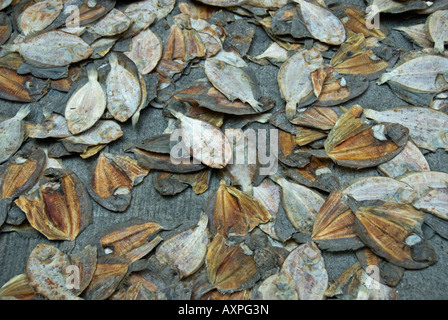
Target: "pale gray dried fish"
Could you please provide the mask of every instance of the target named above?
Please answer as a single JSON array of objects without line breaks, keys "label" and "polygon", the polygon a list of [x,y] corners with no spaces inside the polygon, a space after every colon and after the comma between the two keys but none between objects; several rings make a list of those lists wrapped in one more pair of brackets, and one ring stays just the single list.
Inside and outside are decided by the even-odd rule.
[{"label": "pale gray dried fish", "polygon": [[368,177],[357,179],[348,186],[342,190],[343,195],[351,197],[357,201],[367,201],[378,200],[388,202],[411,203],[416,199],[417,193],[411,186],[404,182],[387,177]]},{"label": "pale gray dried fish", "polygon": [[182,144],[186,150],[190,152],[192,157],[198,161],[210,167],[221,169],[225,167],[233,157],[232,147],[228,139],[222,131],[216,126],[206,122],[188,117],[179,112],[172,110],[171,112],[181,123]]},{"label": "pale gray dried fish", "polygon": [[149,73],[154,70],[156,66],[161,58],[162,54],[162,43],[159,37],[154,32],[149,29],[140,32],[135,36],[132,39],[129,51],[124,53],[136,64],[140,74],[144,75]]},{"label": "pale gray dried fish", "polygon": [[25,40],[16,44],[6,45],[3,47],[9,51],[19,52],[22,57],[30,64],[40,67],[54,67],[63,66],[83,60],[88,58],[93,52],[92,48],[79,37],[59,30],[53,30],[51,31],[45,32]]},{"label": "pale gray dried fish", "polygon": [[424,172],[412,172],[398,178],[398,180],[407,184],[411,186],[417,193],[417,199],[421,197],[433,189],[439,189],[448,187],[448,173],[435,171],[428,171]]},{"label": "pale gray dried fish", "polygon": [[397,123],[409,129],[409,137],[418,147],[430,150],[434,152],[439,148],[448,149],[448,142],[447,138],[448,130],[448,117],[446,113],[428,108],[418,107],[404,107],[383,111],[376,111],[371,109],[367,109],[363,112],[367,118],[380,122],[386,122]]},{"label": "pale gray dried fish", "polygon": [[158,248],[155,254],[159,260],[167,264],[176,266],[180,274],[180,278],[185,278],[192,274],[201,267],[204,262],[209,242],[208,225],[208,219],[207,215],[203,213],[200,218],[196,226],[176,234],[165,240],[163,242]]},{"label": "pale gray dried fish", "polygon": [[140,32],[148,28],[155,21],[157,17],[150,6],[148,6],[146,1],[137,1],[139,2],[132,3],[126,7],[123,11],[124,14],[129,17],[131,21],[131,25],[127,31],[121,36],[124,38],[132,37],[136,35]]},{"label": "pale gray dried fish", "polygon": [[266,278],[252,294],[252,299],[257,300],[300,300],[297,292],[297,286],[294,280],[291,275],[287,272],[283,271]]},{"label": "pale gray dried fish", "polygon": [[43,30],[51,24],[58,16],[62,12],[63,8],[63,0],[46,0],[44,1],[40,1],[26,7],[24,11],[20,13],[17,23],[20,30],[25,36],[27,36]]},{"label": "pale gray dried fish", "polygon": [[65,116],[69,130],[73,134],[79,134],[93,127],[101,117],[106,109],[106,102],[107,104],[106,94],[102,86],[98,81],[98,74],[95,66],[92,64],[88,66],[88,82],[74,91],[67,103],[65,109]]},{"label": "pale gray dried fish", "polygon": [[257,186],[253,186],[253,196],[264,206],[271,216],[271,221],[265,223],[258,226],[262,231],[266,233],[272,238],[276,240],[280,240],[275,231],[275,219],[279,210],[281,199],[281,188],[276,184],[269,179],[265,179],[264,181]]},{"label": "pale gray dried fish", "polygon": [[0,163],[7,161],[10,157],[16,153],[24,141],[25,137],[25,130],[24,126],[23,119],[27,117],[31,110],[30,106],[28,105],[23,107],[19,110],[15,116],[0,123]]},{"label": "pale gray dried fish", "polygon": [[448,220],[448,188],[438,188],[430,191],[414,202],[413,205],[415,208],[423,210],[432,214],[444,220]]},{"label": "pale gray dried fish", "polygon": [[2,10],[10,5],[13,1],[14,0],[1,0],[0,3],[0,10]]},{"label": "pale gray dried fish", "polygon": [[290,253],[283,263],[281,268],[281,272],[289,273],[295,281],[298,294],[300,300],[323,300],[328,286],[328,275],[325,266],[324,260],[319,249],[314,242],[308,242],[298,247],[292,251]]},{"label": "pale gray dried fish", "polygon": [[430,7],[429,2],[418,0],[399,1],[391,0],[369,0],[368,2],[370,6],[370,10],[366,15],[365,19],[371,21],[377,14],[384,13],[390,13],[394,14],[416,10],[423,10]]},{"label": "pale gray dried fish", "polygon": [[118,53],[111,53],[109,59],[111,69],[107,77],[106,82],[107,109],[115,119],[121,122],[124,122],[131,118],[140,106],[142,95],[142,91],[140,85],[140,80],[136,66],[129,58],[127,62],[125,59],[126,56],[121,54],[118,57]]},{"label": "pale gray dried fish", "polygon": [[410,172],[430,171],[430,167],[425,157],[420,150],[412,141],[408,141],[406,146],[401,153],[389,161],[378,166],[379,170],[388,176],[392,178],[396,178]]},{"label": "pale gray dried fish", "polygon": [[263,65],[268,63],[269,62],[275,64],[281,64],[285,62],[288,58],[287,50],[282,47],[276,42],[272,42],[264,52],[254,57],[252,57],[248,56],[249,59],[254,62]]},{"label": "pale gray dried fish", "polygon": [[89,146],[94,146],[107,144],[118,139],[123,136],[123,132],[119,124],[114,121],[110,120],[99,120],[93,127],[86,131],[80,134],[68,137],[61,140],[63,143],[68,142],[68,143],[84,145]]},{"label": "pale gray dried fish", "polygon": [[252,80],[242,69],[216,59],[208,58],[205,63],[205,72],[210,82],[222,93],[230,100],[233,101],[237,99],[250,104],[255,111],[259,112],[264,110],[260,107],[260,103],[256,100],[254,86],[255,85]]},{"label": "pale gray dried fish", "polygon": [[345,27],[339,19],[328,9],[304,0],[294,0],[298,5],[300,11],[306,26],[311,35],[316,39],[322,42],[334,45],[339,45],[345,41],[346,37]]},{"label": "pale gray dried fish", "polygon": [[324,62],[322,56],[319,51],[314,48],[310,50],[301,49],[298,51],[285,62],[282,65],[278,73],[278,82],[282,96],[286,101],[286,114],[288,119],[292,119],[296,114],[296,107],[311,103],[318,98],[315,94],[314,72],[324,69]]},{"label": "pale gray dried fish", "polygon": [[311,234],[315,219],[320,209],[325,202],[325,198],[315,191],[311,189],[287,180],[281,176],[276,175],[270,178],[282,187],[282,204],[289,219],[296,229],[301,233]]},{"label": "pale gray dried fish", "polygon": [[109,13],[91,25],[86,28],[91,33],[95,34],[101,37],[109,37],[119,35],[126,31],[131,25],[131,19],[121,11],[113,8]]},{"label": "pale gray dried fish", "polygon": [[380,85],[387,82],[392,82],[403,87],[407,90],[412,90],[417,92],[430,93],[439,93],[448,89],[448,79],[446,79],[446,70],[448,70],[448,58],[442,56],[427,54],[412,56],[396,66],[389,72],[383,74],[377,82]]},{"label": "pale gray dried fish", "polygon": [[436,53],[443,53],[445,50],[445,43],[448,42],[448,10],[441,10],[433,13],[429,16],[426,23],[426,27],[431,40],[434,42],[434,48]]},{"label": "pale gray dried fish", "polygon": [[431,48],[433,47],[433,43],[429,37],[429,36],[425,23],[421,23],[423,24],[419,24],[407,27],[401,27],[395,28],[395,29],[405,33],[407,37],[408,37],[422,48]]}]

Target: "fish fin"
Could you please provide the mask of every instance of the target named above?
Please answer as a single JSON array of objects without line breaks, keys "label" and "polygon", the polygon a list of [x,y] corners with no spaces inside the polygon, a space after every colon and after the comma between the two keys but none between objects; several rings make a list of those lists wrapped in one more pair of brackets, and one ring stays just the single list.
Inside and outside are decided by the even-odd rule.
[{"label": "fish fin", "polygon": [[251,105],[251,107],[257,112],[262,112],[263,110],[263,108],[262,108],[260,103],[258,101],[254,100],[251,100],[247,102]]},{"label": "fish fin", "polygon": [[131,122],[132,120],[132,127],[135,128],[139,120],[140,116],[140,109],[136,111],[132,117]]}]

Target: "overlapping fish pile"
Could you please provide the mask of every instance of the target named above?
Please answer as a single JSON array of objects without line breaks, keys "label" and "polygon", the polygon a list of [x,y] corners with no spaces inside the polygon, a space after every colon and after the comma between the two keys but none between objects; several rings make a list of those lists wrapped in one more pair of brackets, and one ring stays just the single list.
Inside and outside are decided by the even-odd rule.
[{"label": "overlapping fish pile", "polygon": [[[283,299],[287,300],[358,299],[397,299],[396,287],[406,270],[429,268],[439,260],[429,238],[432,233],[448,240],[448,172],[432,171],[424,154],[448,150],[448,50],[448,2],[374,0],[356,5],[339,1],[277,0],[151,0],[122,2],[111,0],[0,0],[0,98],[13,104],[15,112],[6,109],[0,127],[0,238],[12,231],[25,234],[32,232],[43,240],[30,253],[22,272],[0,287],[0,299],[151,299]],[[142,211],[139,220],[129,219],[106,230],[82,250],[71,254],[57,248],[60,241],[75,242],[89,225],[95,224],[94,209],[98,204],[113,217],[118,212],[122,218],[133,204],[133,189],[141,186],[148,175],[153,175],[150,183],[162,196],[171,197],[191,187],[195,195],[211,193],[193,225],[178,221],[175,227],[148,220]],[[381,13],[396,14],[407,13],[427,20],[423,23],[396,29],[414,43],[414,52],[396,47],[387,34],[392,31],[372,24]],[[279,169],[267,173],[250,130],[252,124],[275,130],[273,147],[278,148]],[[386,108],[380,98],[366,107],[351,102],[373,87],[387,85],[403,102],[403,108]],[[326,252],[351,252],[359,260],[336,279],[329,278],[324,261]],[[146,131],[143,139],[129,141],[126,132],[148,129],[141,117],[149,107],[164,115],[168,123],[162,135]],[[84,182],[63,164],[67,157],[90,162],[89,184]],[[251,55],[250,47],[258,32],[265,32],[271,40],[262,54]],[[261,84],[264,78],[276,79],[280,102],[267,94]],[[118,140],[127,142],[121,153],[109,152],[109,147]],[[338,174],[344,170],[356,176],[347,184]],[[266,65],[276,72],[255,73]],[[189,73],[202,74],[188,82]],[[235,162],[234,156],[243,154],[243,161]],[[182,156],[173,161],[173,149]],[[215,190],[212,178],[220,180]]]}]

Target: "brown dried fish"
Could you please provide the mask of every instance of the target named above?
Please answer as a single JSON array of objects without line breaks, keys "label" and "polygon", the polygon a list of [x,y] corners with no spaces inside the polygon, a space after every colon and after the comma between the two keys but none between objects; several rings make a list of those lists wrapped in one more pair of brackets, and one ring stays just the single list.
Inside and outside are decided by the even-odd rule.
[{"label": "brown dried fish", "polygon": [[264,206],[255,198],[241,191],[234,187],[226,186],[225,182],[221,180],[219,188],[206,206],[206,211],[210,216],[212,233],[220,233],[223,237],[244,236],[260,224],[270,221],[271,216]]},{"label": "brown dried fish", "polygon": [[281,94],[286,102],[286,114],[289,120],[296,116],[296,108],[313,102],[317,97],[315,94],[315,84],[313,81],[313,73],[318,70],[324,68],[324,62],[322,56],[317,49],[306,50],[301,49],[293,55],[285,62],[282,65],[278,73],[278,82]]},{"label": "brown dried fish", "polygon": [[337,72],[342,74],[365,75],[372,79],[378,78],[378,76],[384,72],[386,68],[390,66],[391,62],[389,62],[384,59],[382,59],[375,55],[372,49],[368,49],[353,57],[350,57],[344,61],[339,63],[334,67]]},{"label": "brown dried fish", "polygon": [[32,300],[38,296],[29,284],[28,278],[25,272],[16,276],[12,278],[7,282],[0,288],[0,300],[5,299],[12,298],[22,300]]},{"label": "brown dried fish", "polygon": [[408,141],[406,146],[401,153],[389,161],[378,166],[379,170],[388,176],[392,178],[396,178],[401,176],[410,172],[430,171],[429,165],[425,157],[420,150],[412,141]]},{"label": "brown dried fish", "polygon": [[424,213],[407,204],[391,203],[386,202],[375,206],[365,207],[361,207],[355,212],[356,218],[356,233],[367,246],[376,254],[397,265],[407,269],[420,269],[425,268],[435,263],[437,259],[435,252],[431,245],[423,238],[421,229],[424,219]]},{"label": "brown dried fish", "polygon": [[134,63],[124,55],[116,53],[111,53],[109,57],[109,62],[111,69],[107,77],[106,83],[107,109],[115,119],[121,122],[127,121],[136,112],[140,105],[142,96],[142,91],[140,85],[140,80],[138,75],[138,71]]},{"label": "brown dried fish", "polygon": [[227,245],[225,239],[221,234],[217,233],[209,246],[205,260],[208,278],[212,286],[222,292],[231,292],[243,290],[252,287],[254,283],[258,280],[260,276],[257,269],[255,261],[253,256],[247,254],[241,245]]},{"label": "brown dried fish", "polygon": [[317,214],[313,227],[312,236],[312,240],[316,242],[321,249],[332,251],[354,250],[364,246],[357,236],[354,230],[355,224],[355,215],[348,205],[342,200],[342,193],[335,189],[329,196]]},{"label": "brown dried fish", "polygon": [[28,5],[23,10],[18,17],[17,22],[18,27],[22,34],[26,36],[36,33],[43,30],[49,26],[58,16],[62,11],[64,6],[63,4],[64,0],[45,0],[38,2],[32,2]]},{"label": "brown dried fish", "polygon": [[39,67],[52,67],[65,66],[86,59],[91,55],[93,51],[90,46],[77,36],[57,30],[52,30],[27,39],[17,44],[5,45],[5,47],[8,51],[19,52],[24,59],[30,64]]},{"label": "brown dried fish", "polygon": [[49,81],[37,78],[31,75],[20,75],[15,71],[8,68],[0,68],[0,98],[7,100],[21,102],[34,102],[41,99],[49,90]]},{"label": "brown dried fish", "polygon": [[298,116],[291,120],[290,121],[291,123],[296,125],[301,126],[322,130],[331,130],[338,119],[338,115],[331,109],[326,107],[321,107],[313,106],[308,108],[304,111],[299,113]]},{"label": "brown dried fish", "polygon": [[204,65],[206,74],[209,80],[213,85],[217,89],[230,100],[233,101],[237,99],[249,103],[256,112],[260,112],[264,110],[260,107],[260,103],[256,99],[256,90],[255,85],[251,78],[240,68],[234,66],[217,59],[207,58]]},{"label": "brown dried fish", "polygon": [[84,186],[75,173],[65,169],[50,168],[45,171],[43,177],[39,180],[39,184],[26,194],[18,198],[15,203],[20,209],[26,213],[28,222],[37,230],[51,240],[67,240],[74,241],[79,234],[92,222],[92,210],[90,198]]},{"label": "brown dried fish", "polygon": [[343,195],[352,197],[355,201],[370,201],[377,200],[387,202],[394,202],[410,204],[416,199],[417,193],[413,187],[404,182],[387,177],[366,177],[364,178],[356,179],[350,183],[351,184],[342,190]]},{"label": "brown dried fish", "polygon": [[67,103],[65,109],[65,116],[69,130],[73,134],[79,134],[91,128],[96,124],[103,114],[106,108],[106,93],[97,79],[98,75],[96,68],[91,64],[88,68],[88,82],[74,91]]},{"label": "brown dried fish", "polygon": [[381,39],[387,38],[381,27],[380,29],[368,27],[368,24],[366,20],[366,14],[363,12],[350,7],[345,9],[344,15],[341,19],[342,22],[347,29],[356,34],[363,34],[367,38],[372,36]]},{"label": "brown dried fish", "polygon": [[370,109],[365,109],[365,116],[370,119],[380,122],[386,122],[397,123],[409,129],[409,137],[418,147],[430,150],[434,152],[439,148],[446,149],[448,148],[448,142],[446,138],[448,133],[447,129],[448,123],[448,116],[443,112],[442,112],[428,108],[418,107],[403,107],[390,110],[381,111],[377,111]]},{"label": "brown dried fish", "polygon": [[12,25],[10,19],[6,13],[5,12],[1,12],[0,15],[0,45],[3,45],[10,37],[12,33]]},{"label": "brown dried fish", "polygon": [[209,238],[207,226],[208,224],[208,218],[206,214],[202,214],[196,226],[193,227],[174,235],[163,242],[161,246],[159,246],[155,254],[159,260],[167,264],[176,266],[180,274],[180,278],[185,278],[192,274],[201,267],[205,259],[209,242]]},{"label": "brown dried fish", "polygon": [[311,234],[314,222],[317,214],[325,202],[325,198],[315,191],[301,185],[288,181],[284,177],[277,175],[271,177],[271,179],[282,187],[282,204],[290,221],[293,225],[300,233]]},{"label": "brown dried fish", "polygon": [[211,177],[211,170],[201,170],[201,171],[190,173],[179,173],[159,172],[156,176],[155,174],[153,180],[154,186],[159,193],[166,196],[174,195],[183,191],[190,185],[192,187],[192,191],[196,194],[201,194],[208,190],[209,186],[209,182]]},{"label": "brown dried fish", "polygon": [[291,251],[283,263],[281,268],[281,272],[285,272],[291,275],[295,282],[299,298],[299,300],[323,300],[325,292],[328,286],[328,275],[325,267],[325,263],[320,251],[314,242],[308,242]]},{"label": "brown dried fish", "polygon": [[158,36],[154,32],[149,29],[137,33],[137,35],[133,37],[131,43],[129,51],[124,53],[134,62],[138,69],[140,74],[144,75],[149,73],[154,70],[162,56],[162,43]]},{"label": "brown dried fish", "polygon": [[339,165],[357,168],[362,168],[373,167],[388,161],[401,152],[407,143],[409,135],[409,129],[397,123],[384,121],[375,125],[368,125],[363,120],[363,109],[358,105],[356,105],[341,115],[325,141],[325,150],[328,156]]},{"label": "brown dried fish", "polygon": [[440,10],[431,14],[428,18],[426,23],[426,27],[431,40],[434,42],[434,48],[436,53],[443,53],[445,50],[445,43],[448,42],[448,10]]},{"label": "brown dried fish", "polygon": [[181,123],[181,134],[183,147],[190,152],[192,157],[201,163],[210,167],[221,169],[227,165],[233,156],[232,147],[228,139],[222,131],[218,127],[207,122],[191,118],[177,111],[171,110],[171,112]]},{"label": "brown dried fish", "polygon": [[329,10],[316,4],[303,0],[295,0],[305,23],[305,25],[312,36],[319,41],[333,45],[339,45],[346,40],[346,34],[344,26],[340,20]]},{"label": "brown dried fish", "polygon": [[134,186],[142,182],[144,178],[150,171],[140,167],[135,160],[127,156],[110,154],[111,153],[101,153],[98,158],[97,163],[93,172],[89,190],[92,197],[95,201],[109,210],[116,212],[124,212],[130,204],[132,198],[131,193]]}]

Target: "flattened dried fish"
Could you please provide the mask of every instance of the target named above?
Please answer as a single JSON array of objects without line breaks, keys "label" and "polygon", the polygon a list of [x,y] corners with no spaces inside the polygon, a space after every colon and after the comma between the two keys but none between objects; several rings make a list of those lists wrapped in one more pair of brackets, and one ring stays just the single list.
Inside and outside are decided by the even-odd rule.
[{"label": "flattened dried fish", "polygon": [[79,234],[92,222],[92,212],[91,201],[86,189],[75,173],[65,169],[50,168],[44,172],[44,177],[40,180],[38,185],[25,195],[18,198],[15,203],[20,209],[26,213],[27,219],[34,228],[51,240],[67,240],[74,241]]},{"label": "flattened dried fish", "polygon": [[428,54],[426,55],[418,55],[407,60],[393,68],[393,70],[382,75],[378,82],[379,85],[388,82],[393,82],[409,90],[420,92],[435,93],[439,93],[448,89],[448,81],[445,74],[448,69],[448,58],[441,56]]},{"label": "flattened dried fish", "polygon": [[204,121],[193,119],[182,114],[182,113],[172,110],[171,113],[181,121],[182,137],[182,145],[191,152],[192,157],[209,167],[221,169],[227,165],[233,156],[232,147],[228,139],[222,131],[217,127]]},{"label": "flattened dried fish", "polygon": [[365,116],[370,119],[380,122],[388,122],[401,124],[409,129],[409,134],[410,138],[418,147],[430,150],[434,152],[439,148],[448,149],[448,143],[447,139],[448,117],[445,113],[427,108],[417,107],[404,107],[391,110],[381,111],[381,112],[370,109],[365,109]]},{"label": "flattened dried fish", "polygon": [[314,222],[317,214],[325,202],[325,198],[315,191],[295,183],[290,182],[281,176],[274,176],[270,178],[282,187],[282,204],[286,212],[289,219],[296,229],[301,233],[311,234]]},{"label": "flattened dried fish", "polygon": [[392,178],[384,177],[367,177],[365,178],[361,178],[354,181],[342,191],[343,195],[347,195],[358,201],[365,201],[378,200],[386,202],[411,203],[416,199],[417,193],[412,187],[404,182],[396,180]]},{"label": "flattened dried fish", "polygon": [[57,30],[52,30],[27,39],[24,41],[17,44],[5,45],[5,49],[19,52],[24,59],[31,64],[40,67],[54,67],[63,66],[83,60],[89,57],[93,52],[90,46],[77,36]]},{"label": "flattened dried fish", "polygon": [[408,141],[406,146],[401,153],[389,161],[378,166],[379,170],[388,176],[392,178],[396,178],[410,172],[430,171],[429,165],[426,159],[420,150],[412,141]]},{"label": "flattened dried fish", "polygon": [[21,102],[34,102],[40,99],[48,92],[49,86],[49,82],[35,77],[31,75],[20,75],[15,71],[8,68],[0,68],[0,98],[7,100]]},{"label": "flattened dried fish", "polygon": [[[286,114],[288,119],[292,119],[296,114],[296,110],[297,106],[303,106],[306,102],[310,103],[318,97],[314,96],[315,92],[315,86],[314,86],[312,74],[316,71],[323,68],[324,64],[322,56],[319,51],[315,49],[309,50],[300,50],[283,63],[278,73],[278,82],[282,96],[286,101]],[[310,96],[312,100],[309,102]]]},{"label": "flattened dried fish", "polygon": [[412,204],[415,208],[423,210],[432,214],[444,220],[448,220],[448,188],[438,188],[430,191],[421,197]]},{"label": "flattened dried fish", "polygon": [[118,35],[124,32],[130,27],[131,23],[131,19],[122,12],[114,8],[109,13],[93,24],[87,27],[88,31],[102,37],[109,37]]},{"label": "flattened dried fish", "polygon": [[212,285],[221,292],[232,292],[250,288],[260,278],[253,256],[247,255],[241,245],[227,245],[224,237],[218,233],[210,244],[207,252],[206,259],[207,276]]},{"label": "flattened dried fish", "polygon": [[133,70],[135,68],[135,64],[131,60],[129,64],[133,64],[130,66],[124,61],[125,66],[122,65],[119,60],[124,60],[123,56],[118,57],[116,53],[111,53],[109,59],[111,69],[107,77],[106,84],[107,105],[107,109],[115,119],[121,122],[127,121],[136,112],[140,105],[142,96],[142,91],[140,85],[140,81],[137,69]]},{"label": "flattened dried fish", "polygon": [[0,164],[6,161],[18,151],[24,141],[25,137],[25,131],[23,121],[23,119],[27,117],[31,110],[30,106],[25,106],[20,109],[15,116],[11,118],[0,123]]},{"label": "flattened dried fish", "polygon": [[309,242],[298,247],[291,252],[285,260],[281,268],[281,272],[289,273],[295,281],[298,294],[300,300],[323,300],[325,291],[327,290],[328,284],[328,275],[325,267],[325,263],[320,251],[314,242]]},{"label": "flattened dried fish", "polygon": [[419,24],[407,27],[400,27],[395,29],[405,33],[405,35],[418,45],[423,48],[431,48],[433,47],[433,43],[429,37],[429,35],[425,24],[423,23],[424,24]]},{"label": "flattened dried fish", "polygon": [[377,206],[367,207],[361,207],[355,212],[356,218],[356,233],[369,248],[376,254],[397,265],[407,269],[420,269],[425,268],[433,264],[438,260],[433,247],[422,237],[421,226],[424,220],[424,213],[407,204],[389,203],[384,203]]},{"label": "flattened dried fish", "polygon": [[68,128],[67,122],[64,116],[57,113],[53,113],[45,118],[41,123],[33,124],[25,124],[25,129],[26,133],[29,138],[39,139],[54,138],[64,138],[72,135]]},{"label": "flattened dried fish", "polygon": [[258,300],[300,300],[297,292],[297,286],[294,280],[290,274],[286,272],[280,272],[265,279],[256,290],[256,292],[252,293],[253,299]]},{"label": "flattened dried fish", "polygon": [[22,300],[31,300],[37,297],[37,295],[30,285],[26,273],[23,273],[12,278],[7,282],[0,288],[0,299],[7,299],[11,297]]},{"label": "flattened dried fish", "polygon": [[319,41],[333,45],[339,45],[345,41],[346,37],[345,28],[341,21],[329,10],[320,6],[304,0],[294,0],[298,3],[302,17],[308,30],[313,37]]},{"label": "flattened dried fish", "polygon": [[223,94],[230,100],[233,101],[236,99],[249,103],[255,111],[260,112],[264,110],[260,107],[260,103],[256,100],[254,88],[253,89],[254,84],[252,80],[242,69],[212,58],[207,58],[205,64],[205,72],[210,82]]},{"label": "flattened dried fish", "polygon": [[40,1],[26,7],[24,11],[19,15],[18,20],[18,26],[22,33],[26,36],[30,35],[45,29],[47,27],[56,19],[63,9],[63,0],[46,0],[44,1]]},{"label": "flattened dried fish", "polygon": [[338,115],[330,108],[313,106],[304,111],[299,113],[298,116],[291,120],[290,121],[291,123],[296,125],[301,126],[322,130],[331,130],[338,119]]},{"label": "flattened dried fish", "polygon": [[5,12],[1,12],[0,15],[0,45],[4,44],[10,37],[12,33],[12,25],[10,19],[6,13]]},{"label": "flattened dried fish", "polygon": [[93,127],[102,116],[106,108],[106,93],[97,79],[98,75],[96,68],[91,64],[88,68],[88,82],[76,90],[71,96],[67,103],[65,110],[65,116],[69,129],[72,134],[79,134]]},{"label": "flattened dried fish", "polygon": [[154,32],[149,29],[142,31],[137,35],[132,38],[132,40],[129,51],[125,53],[136,65],[141,75],[149,74],[156,66],[161,58],[162,54],[162,43],[158,36]]},{"label": "flattened dried fish", "polygon": [[433,13],[429,16],[426,23],[426,27],[429,35],[431,39],[434,43],[434,48],[437,53],[443,53],[445,50],[445,43],[448,42],[448,10],[441,10]]},{"label": "flattened dried fish", "polygon": [[206,214],[202,214],[196,226],[187,230],[174,235],[163,242],[161,246],[159,246],[155,254],[158,259],[167,264],[176,266],[179,270],[180,278],[184,278],[194,273],[203,263],[207,252],[207,248],[209,243],[207,226],[208,224],[208,218]]},{"label": "flattened dried fish", "polygon": [[123,132],[119,124],[114,121],[110,120],[99,120],[93,127],[86,131],[80,134],[68,137],[61,140],[66,146],[66,143],[77,144],[85,146],[91,146],[104,145],[116,140],[123,136]]},{"label": "flattened dried fish", "polygon": [[207,212],[211,217],[211,229],[213,233],[219,233],[224,237],[239,236],[243,236],[255,228],[259,224],[268,222],[271,218],[270,214],[262,204],[255,198],[242,192],[235,187],[227,186],[225,182],[221,181],[219,188],[214,196],[207,205]]},{"label": "flattened dried fish", "polygon": [[398,178],[398,180],[407,184],[411,186],[417,193],[417,198],[421,197],[433,189],[437,189],[446,188],[448,185],[448,173],[435,171],[428,171],[426,172],[412,172]]},{"label": "flattened dried fish", "polygon": [[325,142],[325,151],[330,158],[340,165],[357,168],[362,168],[373,167],[390,160],[402,151],[406,145],[409,137],[409,129],[399,124],[392,121],[370,125],[366,124],[363,119],[363,110],[359,105],[355,105],[349,110],[340,116]]}]

